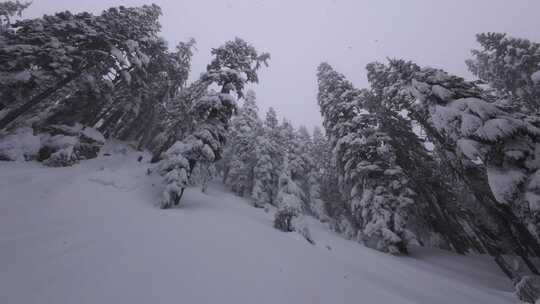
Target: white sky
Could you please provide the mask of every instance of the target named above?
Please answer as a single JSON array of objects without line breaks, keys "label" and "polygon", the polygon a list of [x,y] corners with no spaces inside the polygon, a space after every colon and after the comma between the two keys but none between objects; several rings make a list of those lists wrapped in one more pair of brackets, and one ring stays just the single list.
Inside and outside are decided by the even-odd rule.
[{"label": "white sky", "polygon": [[[179,41],[194,37],[197,41],[198,50],[193,61],[193,75],[198,76],[205,68],[210,59],[210,49],[238,36],[253,44],[258,50],[270,52],[272,56],[270,67],[260,71],[260,84],[255,88],[262,114],[272,105],[280,116],[285,116],[296,125],[304,124],[309,127],[320,124],[321,119],[316,101],[316,68],[320,62],[327,61],[359,87],[366,87],[365,65],[372,61],[384,61],[387,57],[410,59],[420,64],[441,68],[461,76],[470,77],[464,62],[476,45],[474,34],[481,32],[505,32],[515,36],[540,41],[540,0],[320,0],[153,0],[162,7],[163,13],[161,20],[163,35],[172,47]],[[141,0],[36,0],[23,17],[34,17],[62,10],[99,12],[109,7],[119,5],[134,6],[152,2]]]}]

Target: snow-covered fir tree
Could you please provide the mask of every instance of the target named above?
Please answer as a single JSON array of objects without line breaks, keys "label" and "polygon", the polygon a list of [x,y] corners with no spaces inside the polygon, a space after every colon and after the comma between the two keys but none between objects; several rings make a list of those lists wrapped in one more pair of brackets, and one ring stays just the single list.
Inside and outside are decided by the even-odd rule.
[{"label": "snow-covered fir tree", "polygon": [[[41,18],[22,20],[18,20],[9,26],[15,30],[3,31],[1,51],[6,64],[1,66],[0,75],[3,80],[0,89],[3,106],[7,112],[0,120],[0,129],[4,129],[18,119],[23,115],[32,116],[34,121],[49,113],[52,106],[61,107],[71,100],[67,98],[80,91],[86,91],[90,98],[97,95],[106,101],[116,82],[129,82],[137,73],[142,73],[150,57],[143,51],[155,43],[160,27],[158,21],[161,10],[157,5],[132,8],[121,7],[108,9],[98,16],[87,13],[73,14],[69,12],[63,12]],[[94,107],[82,108],[86,111],[96,111]]]},{"label": "snow-covered fir tree", "polygon": [[519,277],[502,257],[502,253],[512,253],[520,256],[533,272],[537,272],[536,267],[530,262],[529,257],[538,255],[538,246],[537,215],[535,211],[535,191],[529,185],[534,184],[537,169],[534,159],[536,142],[538,137],[537,128],[526,120],[519,120],[515,118],[516,113],[507,112],[496,104],[484,99],[482,90],[471,83],[433,68],[422,68],[412,63],[393,59],[387,66],[379,64],[370,64],[368,77],[374,88],[384,99],[383,104],[396,111],[406,110],[412,118],[422,126],[444,164],[450,167],[453,173],[474,197],[484,211],[481,217],[482,226],[477,226],[478,237],[488,252],[493,255],[500,266],[512,279]]},{"label": "snow-covered fir tree", "polygon": [[316,170],[312,153],[313,149],[313,142],[312,137],[308,130],[305,126],[300,126],[295,133],[295,145],[293,149],[295,168],[297,178],[299,185],[305,194],[304,209],[310,214],[317,216],[322,214],[323,203],[320,197],[320,187],[315,176],[314,171]]},{"label": "snow-covered fir tree", "polygon": [[249,90],[246,95],[244,103],[237,116],[233,118],[228,139],[228,145],[225,152],[228,158],[227,162],[224,167],[224,182],[236,193],[241,196],[250,196],[253,186],[254,176],[254,168],[257,162],[256,147],[256,139],[261,134],[262,123],[258,116],[258,108],[256,102],[255,91]]},{"label": "snow-covered fir tree", "polygon": [[120,82],[112,95],[112,104],[106,106],[106,110],[99,114],[103,122],[100,126],[100,131],[107,135],[124,140],[135,141],[139,143],[139,147],[152,147],[152,140],[159,131],[160,124],[164,122],[164,118],[169,114],[165,110],[166,105],[177,95],[179,90],[185,87],[191,66],[192,49],[195,43],[193,39],[187,42],[180,42],[177,46],[175,51],[169,51],[165,41],[158,39],[155,43],[150,45],[146,52],[150,58],[143,72],[132,76],[130,82]]},{"label": "snow-covered fir tree", "polygon": [[470,70],[473,74],[496,90],[499,98],[499,104],[515,107],[517,110],[522,112],[537,113],[540,106],[540,44],[532,42],[526,39],[514,38],[502,33],[483,33],[477,35],[477,40],[482,49],[472,51],[473,59],[467,60],[467,64]]},{"label": "snow-covered fir tree", "polygon": [[276,130],[278,126],[278,120],[276,112],[274,108],[272,107],[270,107],[267,112],[265,116],[265,119],[264,123],[265,127],[266,127],[271,130]]},{"label": "snow-covered fir tree", "polygon": [[367,245],[378,250],[395,254],[407,252],[407,242],[414,238],[406,226],[410,208],[414,203],[415,193],[408,186],[409,182],[402,169],[396,163],[396,153],[391,144],[391,137],[381,129],[381,117],[375,113],[370,113],[364,105],[372,97],[369,92],[358,90],[342,75],[334,71],[330,65],[323,63],[318,70],[319,91],[318,100],[324,120],[324,125],[334,146],[334,154],[340,179],[340,184],[344,195],[349,201],[349,206],[358,229],[358,239]]},{"label": "snow-covered fir tree", "polygon": [[276,211],[274,222],[274,227],[285,232],[291,232],[295,230],[294,221],[297,217],[301,216],[303,212],[302,208],[304,193],[292,179],[287,158],[285,158],[279,179],[279,185],[278,183],[279,190],[276,199],[277,213]]},{"label": "snow-covered fir tree", "polygon": [[[308,173],[311,168],[311,164],[308,153],[311,139],[309,134],[306,129],[303,132],[295,130],[290,121],[284,119],[282,123],[279,127],[280,132],[279,143],[282,153],[288,161],[287,166],[292,180],[305,194],[308,190],[308,179],[307,181]],[[304,195],[303,198],[303,206],[304,210],[309,210],[309,202],[307,201],[308,197]]]},{"label": "snow-covered fir tree", "polygon": [[277,176],[278,168],[276,168],[276,163],[274,157],[276,154],[277,147],[267,136],[261,135],[256,138],[256,150],[255,152],[257,157],[255,165],[253,169],[253,188],[251,194],[255,207],[263,207],[268,204],[275,205],[275,197],[277,186]]},{"label": "snow-covered fir tree", "polygon": [[255,206],[262,207],[267,204],[276,205],[276,196],[278,192],[278,184],[280,173],[282,155],[284,155],[278,140],[279,136],[277,127],[278,125],[277,114],[273,108],[269,108],[264,121],[261,134],[256,139],[256,157],[257,161],[253,170],[254,174],[254,179],[252,192],[252,196]]},{"label": "snow-covered fir tree", "polygon": [[329,213],[332,205],[337,205],[342,200],[339,196],[339,189],[336,182],[335,169],[330,147],[327,138],[319,127],[315,127],[313,131],[312,140],[312,145],[309,154],[312,161],[312,168],[309,174],[309,185],[310,207],[313,215],[323,221],[328,221],[330,216]]},{"label": "snow-covered fir tree", "polygon": [[291,149],[291,153],[293,154],[290,165],[294,171],[296,175],[300,178],[306,179],[307,174],[312,171],[313,167],[313,160],[310,153],[312,149],[313,145],[311,136],[309,132],[305,126],[301,126],[296,130],[294,131],[294,135]]},{"label": "snow-covered fir tree", "polygon": [[[188,109],[188,115],[191,129],[179,136],[184,136],[180,145],[183,149],[180,154],[189,162],[185,162],[182,158],[176,158],[180,161],[175,166],[169,166],[162,172],[167,176],[172,175],[184,178],[183,172],[187,172],[188,179],[197,163],[214,163],[221,159],[228,132],[230,119],[237,109],[235,96],[240,98],[244,96],[243,90],[246,83],[258,81],[257,72],[261,65],[266,63],[269,57],[266,53],[259,55],[253,46],[238,38],[226,43],[221,47],[212,50],[214,58],[201,78],[192,91],[197,96],[202,93],[202,98],[193,100],[193,104]],[[183,180],[166,179],[166,187],[173,183],[175,194],[171,195],[166,189],[161,205],[163,209],[178,204],[185,187],[179,189],[176,185],[185,184]],[[219,93],[208,89],[214,83],[222,88]],[[175,127],[181,124],[171,124]],[[170,173],[176,170],[180,173]]]},{"label": "snow-covered fir tree", "polygon": [[[1,46],[3,57],[9,63],[0,68],[0,77],[5,80],[0,85],[0,125],[8,134],[16,132],[16,127],[31,128],[42,137],[73,136],[72,129],[96,127],[105,135],[111,135],[121,139],[139,141],[143,147],[142,139],[151,137],[149,131],[158,119],[155,113],[166,91],[175,91],[177,86],[185,82],[189,68],[189,57],[186,63],[175,59],[176,54],[168,52],[165,41],[157,36],[160,27],[158,20],[161,10],[157,5],[130,8],[122,7],[108,9],[98,16],[87,13],[73,14],[69,12],[59,13],[41,18],[14,21],[7,24],[7,30],[0,33],[3,42]],[[31,157],[49,163],[70,165],[80,159],[88,158],[92,154],[77,152],[70,155],[71,160],[48,162],[46,158],[68,150],[79,151],[79,141],[72,141],[71,145],[62,147],[43,141],[39,154]],[[26,5],[16,2],[11,8],[23,9]]]}]

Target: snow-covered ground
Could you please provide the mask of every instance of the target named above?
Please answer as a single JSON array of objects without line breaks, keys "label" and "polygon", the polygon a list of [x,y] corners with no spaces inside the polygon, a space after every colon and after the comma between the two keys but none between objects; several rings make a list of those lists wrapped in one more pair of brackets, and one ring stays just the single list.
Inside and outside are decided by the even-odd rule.
[{"label": "snow-covered ground", "polygon": [[482,257],[465,257],[438,250],[413,248],[411,257],[395,257],[379,253],[336,235],[314,220],[308,220],[316,245],[312,245],[296,234],[279,232],[272,227],[271,216],[229,193],[217,183],[211,185],[208,194],[202,194],[197,188],[188,190],[181,208],[162,211],[155,206],[161,190],[159,177],[146,175],[149,163],[136,161],[141,152],[119,153],[119,145],[110,145],[105,148],[112,154],[68,168],[49,168],[36,163],[0,162],[0,303],[93,303],[133,304],[138,303],[363,303],[518,303],[512,294],[510,283],[489,259]]}]

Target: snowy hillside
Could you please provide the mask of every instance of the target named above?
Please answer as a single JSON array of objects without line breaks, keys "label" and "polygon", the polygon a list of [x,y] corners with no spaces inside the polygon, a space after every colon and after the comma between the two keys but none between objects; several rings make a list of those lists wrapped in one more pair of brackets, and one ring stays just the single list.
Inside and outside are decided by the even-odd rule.
[{"label": "snowy hillside", "polygon": [[410,257],[396,257],[377,252],[336,235],[314,220],[310,220],[310,229],[316,245],[312,245],[297,234],[280,232],[272,227],[273,216],[228,193],[218,182],[211,185],[208,194],[203,194],[197,189],[188,189],[180,209],[162,210],[155,206],[163,189],[159,177],[145,174],[149,166],[147,155],[141,163],[136,160],[142,153],[123,149],[117,145],[107,145],[99,158],[65,168],[48,168],[38,163],[0,162],[0,303],[273,303],[516,303],[511,284],[490,259],[482,257],[465,257],[438,250],[413,247]]}]

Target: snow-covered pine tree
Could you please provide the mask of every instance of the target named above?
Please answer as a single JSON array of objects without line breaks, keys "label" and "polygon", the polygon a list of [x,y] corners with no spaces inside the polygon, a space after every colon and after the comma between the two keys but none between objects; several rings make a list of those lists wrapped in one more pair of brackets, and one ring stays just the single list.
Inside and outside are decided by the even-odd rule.
[{"label": "snow-covered pine tree", "polygon": [[[331,211],[333,205],[342,207],[342,200],[339,194],[340,192],[337,183],[336,169],[333,165],[332,153],[326,137],[318,126],[313,129],[312,146],[309,152],[313,165],[312,169],[309,173],[309,192],[312,212],[315,217],[322,221],[328,221],[336,212]],[[337,219],[339,216],[335,216]]]},{"label": "snow-covered pine tree", "polygon": [[0,77],[6,80],[1,83],[0,92],[6,113],[0,120],[0,129],[4,129],[22,115],[38,113],[47,114],[51,106],[62,105],[65,98],[82,88],[91,87],[95,89],[104,90],[112,88],[110,77],[128,82],[132,75],[142,70],[149,58],[142,50],[144,45],[153,43],[160,28],[158,21],[161,10],[157,5],[132,8],[121,7],[108,9],[98,16],[87,13],[73,14],[69,12],[63,12],[41,18],[16,21],[9,26],[17,31],[7,30],[0,33],[3,42],[0,51],[6,64],[0,67]]},{"label": "snow-covered pine tree", "polygon": [[[142,117],[134,121],[133,125],[138,121],[140,126],[133,126],[135,137],[138,142],[138,148],[146,148],[155,153],[158,148],[164,143],[160,142],[164,140],[163,131],[168,129],[167,124],[174,120],[177,113],[171,104],[178,97],[179,93],[184,91],[191,68],[191,60],[196,43],[195,39],[192,38],[185,42],[179,42],[175,51],[157,55],[155,60],[151,58],[150,63],[146,70],[153,70],[152,74],[149,71],[151,86],[147,88],[154,91],[154,94],[147,94],[148,97],[155,96],[157,101],[153,103],[146,103],[148,109],[141,109],[140,114]],[[179,107],[184,110],[184,106]]]},{"label": "snow-covered pine tree", "polygon": [[293,168],[297,182],[305,194],[304,209],[309,214],[314,215],[321,211],[322,203],[320,196],[320,190],[315,178],[312,176],[315,169],[314,162],[312,157],[313,143],[311,135],[305,126],[300,126],[295,132],[294,144],[292,151],[294,155],[291,159],[291,168]]},{"label": "snow-covered pine tree", "polygon": [[[6,1],[0,2],[0,32],[7,30],[10,26],[12,22],[11,22],[13,17],[21,17],[24,10],[28,8],[31,4],[31,2],[22,2],[17,0],[15,1]],[[0,109],[1,111],[1,106]]]},{"label": "snow-covered pine tree", "polygon": [[410,116],[421,125],[443,161],[462,182],[486,213],[480,219],[482,225],[476,227],[477,236],[486,250],[494,257],[505,273],[514,279],[518,276],[504,260],[502,253],[513,253],[521,257],[533,272],[537,272],[536,267],[529,261],[529,256],[538,256],[538,228],[534,185],[538,169],[534,162],[538,137],[538,129],[526,121],[518,119],[495,104],[483,99],[482,91],[472,83],[433,68],[422,68],[412,63],[399,60],[391,60],[388,66],[373,64],[368,66],[368,78],[376,92],[382,96],[385,106],[395,111],[407,110]]},{"label": "snow-covered pine tree", "polygon": [[[184,86],[187,79],[190,67],[191,48],[194,41],[189,42],[186,51],[179,49],[175,52],[170,52],[165,41],[160,38],[151,43],[145,43],[138,46],[148,58],[143,68],[133,70],[127,81],[121,77],[116,77],[111,83],[114,87],[96,90],[96,85],[90,86],[86,89],[80,89],[72,94],[60,106],[53,109],[52,114],[40,125],[59,124],[71,124],[75,121],[87,125],[96,125],[104,135],[137,143],[139,148],[154,148],[154,139],[160,130],[160,126],[169,113],[165,111],[165,106],[168,101],[177,94],[178,89]],[[98,81],[97,85],[103,82]]]},{"label": "snow-covered pine tree", "polygon": [[174,52],[169,51],[166,42],[161,39],[156,39],[154,43],[148,43],[141,46],[143,51],[148,57],[143,71],[133,72],[129,81],[122,81],[117,84],[114,91],[111,95],[111,101],[100,114],[100,130],[106,135],[125,140],[137,142],[140,148],[150,143],[153,134],[157,133],[160,124],[168,113],[164,112],[164,107],[170,99],[175,97],[180,89],[184,87],[190,72],[190,62],[195,41],[180,42]]},{"label": "snow-covered pine tree", "polygon": [[232,158],[228,159],[225,170],[226,174],[225,184],[236,194],[243,197],[245,192],[249,190],[248,186],[249,182],[248,177],[244,174],[249,171],[247,164],[242,161],[239,156],[232,154]]},{"label": "snow-covered pine tree", "polygon": [[346,198],[358,231],[358,239],[368,246],[381,251],[395,254],[407,252],[407,242],[413,238],[411,233],[406,227],[411,206],[414,202],[415,193],[408,186],[409,182],[403,171],[396,163],[396,155],[389,136],[381,128],[381,117],[375,113],[370,113],[364,106],[372,97],[370,93],[364,90],[358,90],[342,75],[334,71],[330,65],[324,63],[319,66],[318,73],[319,92],[318,100],[324,120],[324,125],[332,143],[342,191]]},{"label": "snow-covered pine tree", "polygon": [[275,159],[276,163],[278,163],[280,168],[283,164],[283,160],[285,156],[285,146],[283,146],[283,141],[282,128],[283,126],[279,124],[277,113],[273,107],[269,107],[269,108],[265,115],[265,119],[263,123],[265,130],[266,135],[278,148],[277,152],[278,154]]},{"label": "snow-covered pine tree", "polygon": [[[325,121],[326,126],[347,134],[353,133],[360,139],[357,152],[353,152],[355,136],[349,135],[340,143],[343,149],[349,149],[349,154],[359,158],[370,157],[369,161],[364,161],[364,165],[374,163],[381,168],[391,168],[385,171],[389,173],[396,169],[397,175],[379,177],[368,170],[364,173],[356,173],[358,180],[364,174],[368,174],[370,180],[376,180],[375,185],[400,185],[393,193],[394,197],[385,195],[390,203],[377,206],[377,201],[367,204],[365,208],[374,210],[386,208],[389,214],[396,214],[398,225],[394,226],[407,241],[414,240],[424,245],[447,248],[463,253],[473,248],[479,248],[474,239],[470,239],[459,222],[463,214],[457,215],[460,209],[454,205],[459,197],[458,192],[450,189],[449,181],[438,173],[441,169],[430,155],[421,139],[414,133],[411,123],[396,113],[381,107],[381,97],[374,92],[363,91],[356,92],[356,97],[350,99],[350,104],[335,106],[343,112],[333,116],[343,120],[341,126]],[[346,156],[350,158],[339,157],[335,159],[340,178],[339,184],[348,203],[344,205],[341,197],[327,197],[336,192],[337,185],[332,186],[332,181],[337,179],[333,175],[332,164],[328,163],[327,176],[322,188],[326,204],[325,210],[334,221],[335,229],[351,237],[351,227],[362,230],[363,223],[380,215],[371,216],[364,220],[349,211],[351,198],[350,191],[343,191],[344,183],[340,169],[345,167],[341,162],[352,159],[347,165],[352,173],[355,166],[354,157]],[[339,100],[333,96],[354,96],[354,87],[344,79],[342,75],[330,73],[329,79],[338,79],[334,88],[342,91],[332,91],[327,97]],[[410,204],[394,203],[402,198]],[[380,145],[387,146],[387,151],[375,147]],[[359,113],[346,119],[343,117],[351,113]],[[407,199],[414,198],[414,204]],[[347,131],[347,127],[357,132]],[[371,247],[378,247],[373,242]]]},{"label": "snow-covered pine tree", "polygon": [[164,153],[163,158],[160,164],[160,169],[163,173],[166,186],[159,206],[163,209],[171,208],[174,205],[179,203],[184,190],[189,185],[189,170],[191,166],[188,159],[183,155],[190,151],[191,147],[182,142],[178,141]]},{"label": "snow-covered pine tree", "polygon": [[312,145],[310,135],[306,128],[302,127],[297,130],[296,131],[289,120],[285,119],[278,127],[279,132],[277,136],[279,150],[281,155],[284,155],[288,162],[287,164],[291,179],[302,192],[302,210],[307,213],[312,213],[310,205],[311,205],[310,198],[308,194],[310,190],[309,175],[312,169],[312,161],[309,154]]},{"label": "snow-covered pine tree", "polygon": [[286,154],[292,153],[295,143],[296,145],[295,139],[295,135],[294,128],[291,123],[287,118],[283,118],[281,124],[278,125],[278,133],[277,137],[278,139],[278,143],[282,149],[283,153]]},{"label": "snow-covered pine tree", "polygon": [[302,206],[303,204],[304,193],[292,179],[288,163],[287,156],[284,160],[283,165],[279,179],[279,185],[278,183],[279,190],[276,199],[277,211],[274,220],[274,227],[282,231],[287,232],[295,231],[294,222],[295,219],[303,214]]},{"label": "snow-covered pine tree", "polygon": [[311,136],[309,132],[305,126],[300,126],[294,133],[292,148],[292,153],[294,154],[291,158],[290,164],[291,168],[294,172],[298,179],[304,179],[304,184],[307,180],[307,176],[313,169],[313,160],[310,153],[313,147],[313,144]]},{"label": "snow-covered pine tree", "polygon": [[162,120],[158,127],[158,131],[154,139],[150,142],[151,150],[153,154],[152,162],[155,163],[160,161],[163,153],[177,141],[181,141],[186,138],[189,134],[193,133],[195,128],[194,119],[190,112],[193,105],[207,94],[211,81],[207,78],[201,78],[185,87],[181,88],[177,94],[167,99],[163,104],[162,110],[164,113]]},{"label": "snow-covered pine tree", "polygon": [[274,216],[274,227],[279,230],[286,232],[296,232],[303,236],[310,244],[315,244],[314,240],[312,239],[310,231],[305,220],[303,204],[305,200],[306,195],[293,179],[292,179],[289,167],[288,157],[284,157],[283,166],[280,174],[278,186],[279,190],[276,198],[277,210]]},{"label": "snow-covered pine tree", "polygon": [[256,152],[255,150],[256,160],[255,166],[253,169],[253,187],[251,196],[256,207],[263,207],[268,204],[275,205],[275,196],[277,192],[278,176],[279,178],[277,165],[274,157],[277,153],[277,145],[268,137],[266,132],[256,137]]},{"label": "snow-covered pine tree", "polygon": [[[188,114],[177,119],[189,118],[188,122],[178,123],[172,123],[171,126],[180,127],[182,135],[175,130],[170,131],[175,137],[179,135],[184,138],[180,140],[182,149],[180,153],[184,159],[178,157],[178,163],[173,166],[166,166],[171,170],[163,170],[163,174],[184,177],[183,172],[187,172],[187,179],[198,162],[213,163],[221,159],[229,127],[229,121],[237,108],[234,93],[240,98],[244,96],[243,90],[246,83],[258,82],[257,71],[262,63],[266,65],[270,54],[264,53],[259,55],[253,46],[241,39],[237,38],[233,41],[226,42],[223,46],[212,50],[214,58],[201,78],[192,88],[188,96],[197,97],[202,94],[201,98],[192,100],[194,104],[188,105]],[[166,189],[161,205],[165,208],[178,204],[185,188],[182,181],[166,179]],[[218,85],[221,89],[219,93],[207,89],[213,84]],[[167,192],[169,188],[175,191],[174,196]],[[188,127],[180,126],[187,123]],[[178,171],[178,173],[171,173],[171,171]],[[169,187],[171,183],[174,187]]]},{"label": "snow-covered pine tree", "polygon": [[395,152],[396,164],[400,166],[409,179],[408,185],[415,193],[415,207],[408,209],[412,215],[407,225],[414,231],[420,244],[431,247],[450,249],[460,253],[464,253],[474,250],[478,252],[485,252],[478,244],[473,236],[468,235],[464,227],[470,227],[468,223],[472,222],[478,215],[465,212],[473,203],[462,190],[463,186],[456,182],[445,166],[435,159],[432,152],[428,151],[429,143],[419,137],[418,125],[411,121],[402,113],[396,113],[381,106],[380,98],[376,95],[371,104],[365,104],[365,107],[381,116],[380,124],[381,130],[389,135],[391,144]]},{"label": "snow-covered pine tree", "polygon": [[254,168],[257,162],[256,147],[256,139],[261,133],[262,123],[258,116],[258,108],[256,104],[255,91],[249,90],[246,95],[243,106],[239,110],[238,116],[234,117],[231,123],[231,128],[228,139],[228,144],[225,152],[229,157],[224,169],[224,182],[236,193],[241,196],[251,195],[253,187],[254,177]]},{"label": "snow-covered pine tree", "polygon": [[[146,146],[161,116],[165,116],[162,110],[165,97],[175,91],[187,81],[192,42],[181,44],[176,52],[169,52],[165,41],[158,37],[160,8],[156,6],[144,6],[136,8],[110,8],[98,16],[87,13],[73,14],[66,12],[35,19],[17,21],[10,25],[15,31],[8,30],[2,33],[2,54],[10,63],[0,68],[0,73],[5,81],[0,84],[4,111],[0,114],[1,124],[13,129],[21,125],[32,125],[35,133],[46,133],[52,135],[72,136],[68,134],[57,134],[57,130],[76,129],[79,123],[85,126],[96,126],[106,135],[111,135],[121,139],[139,142],[140,147]],[[51,155],[59,151],[52,151],[48,144],[42,155]],[[21,116],[28,118],[15,120]]]},{"label": "snow-covered pine tree", "polygon": [[[300,131],[295,130],[290,121],[285,118],[279,127],[280,133],[279,140],[279,144],[282,149],[282,152],[286,157],[288,161],[288,169],[292,179],[303,191],[307,191],[307,174],[310,170],[311,164],[307,154],[311,140],[308,132],[301,134]],[[307,207],[307,202],[304,200],[304,207]],[[302,146],[303,143],[307,146]]]},{"label": "snow-covered pine tree", "polygon": [[275,109],[272,107],[270,107],[266,113],[265,118],[264,124],[266,128],[267,128],[270,130],[277,130],[278,124],[279,124],[278,121],[277,115]]},{"label": "snow-covered pine tree", "polygon": [[[173,205],[178,205],[189,178],[198,162],[207,163],[214,163],[220,159],[226,136],[228,124],[229,120],[236,108],[236,102],[233,96],[229,94],[210,91],[193,105],[189,112],[195,126],[194,131],[181,141],[177,141],[170,149],[165,152],[165,167],[162,167],[162,171],[165,176],[166,188],[163,199],[161,203],[161,208],[167,208]],[[170,166],[171,158],[167,156],[170,154],[172,148],[174,148],[174,157],[171,161],[178,161]],[[167,176],[180,177],[180,180],[171,179]],[[170,189],[175,193],[170,195]],[[177,173],[170,173],[173,171],[177,171]],[[169,187],[172,183],[173,187]]]},{"label": "snow-covered pine tree", "polygon": [[472,50],[473,59],[467,60],[466,62],[471,72],[480,79],[488,84],[497,91],[500,103],[503,105],[509,104],[521,112],[530,113],[537,113],[540,106],[540,44],[532,42],[526,39],[513,38],[501,33],[482,33],[477,35],[477,40],[481,47],[481,49]]},{"label": "snow-covered pine tree", "polygon": [[281,165],[281,159],[283,159],[283,153],[282,148],[279,144],[279,135],[277,115],[274,109],[270,107],[266,114],[260,134],[256,139],[256,163],[253,170],[254,176],[252,194],[253,202],[256,207],[263,207],[268,204],[276,206],[276,198],[278,191],[278,185]]}]

